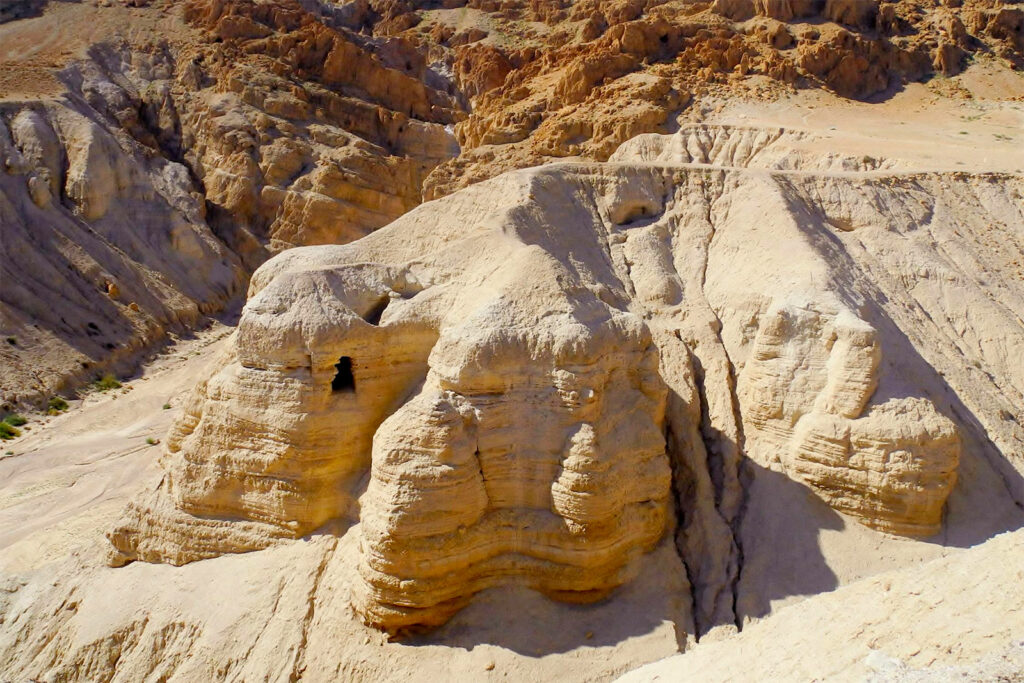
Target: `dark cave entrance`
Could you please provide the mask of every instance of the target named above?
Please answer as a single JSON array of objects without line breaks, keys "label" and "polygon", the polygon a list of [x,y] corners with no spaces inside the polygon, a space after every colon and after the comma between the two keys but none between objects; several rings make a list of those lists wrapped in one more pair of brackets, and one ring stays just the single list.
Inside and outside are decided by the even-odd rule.
[{"label": "dark cave entrance", "polygon": [[352,369],[352,359],[346,356],[340,358],[339,362],[334,366],[336,370],[336,374],[331,383],[333,392],[355,392],[355,381]]}]

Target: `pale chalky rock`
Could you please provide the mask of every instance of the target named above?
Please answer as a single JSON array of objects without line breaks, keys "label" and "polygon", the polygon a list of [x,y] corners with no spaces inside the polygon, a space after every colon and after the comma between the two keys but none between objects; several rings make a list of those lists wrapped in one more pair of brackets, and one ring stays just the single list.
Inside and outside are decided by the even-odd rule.
[{"label": "pale chalky rock", "polygon": [[781,460],[834,507],[855,516],[869,526],[904,535],[927,536],[940,531],[944,503],[955,482],[960,446],[956,425],[936,411],[932,403],[922,398],[895,398],[865,410],[877,386],[881,351],[875,329],[846,310],[830,316],[807,308],[788,306],[769,311],[756,339],[741,381],[740,401],[746,418],[748,445],[767,450],[777,446]]},{"label": "pale chalky rock", "polygon": [[[670,471],[663,434],[666,388],[658,374],[658,351],[642,318],[603,302],[597,295],[625,300],[595,278],[622,289],[608,271],[575,275],[548,251],[574,251],[572,235],[551,233],[543,221],[532,224],[547,250],[510,240],[481,254],[475,245],[491,239],[507,212],[490,209],[487,191],[472,193],[475,210],[491,213],[454,250],[426,267],[408,262],[435,240],[429,212],[409,216],[418,228],[386,249],[397,264],[389,267],[361,249],[322,251],[340,264],[292,270],[311,250],[292,250],[256,273],[233,354],[198,392],[168,441],[167,474],[152,506],[136,505],[111,537],[120,552],[115,562],[137,559],[183,562],[215,555],[205,536],[191,538],[182,514],[250,520],[246,525],[223,524],[224,552],[260,548],[284,536],[301,536],[334,518],[358,514],[361,518],[364,590],[356,598],[367,620],[389,630],[442,623],[475,592],[496,583],[518,580],[564,600],[596,600],[634,575],[640,555],[660,541],[669,519]],[[533,178],[510,178],[515,197],[527,197]],[[356,512],[352,495],[368,468],[371,480]],[[583,255],[593,262],[593,241]]]},{"label": "pale chalky rock", "polygon": [[[285,252],[257,270],[231,351],[198,390],[168,439],[163,482],[135,504],[111,535],[115,565],[136,559],[179,563],[255,549],[358,520],[360,556],[352,603],[367,622],[390,632],[443,623],[475,593],[492,585],[523,584],[563,601],[593,601],[625,582],[678,516],[675,541],[691,576],[698,624],[720,623],[730,613],[739,554],[729,530],[740,519],[742,457],[809,485],[824,501],[868,526],[908,536],[935,533],[961,458],[971,460],[965,495],[973,496],[979,471],[1021,466],[1003,444],[1015,438],[1012,424],[990,431],[988,447],[947,396],[952,382],[1003,395],[1022,380],[1003,346],[980,351],[1006,382],[989,386],[930,367],[892,326],[895,318],[939,367],[949,367],[958,351],[901,311],[910,287],[935,320],[982,285],[965,277],[949,281],[944,296],[931,298],[924,284],[934,268],[956,268],[924,242],[901,252],[885,245],[912,237],[925,216],[945,212],[961,232],[985,229],[984,209],[965,204],[936,213],[939,197],[984,195],[987,207],[1010,205],[1019,177],[992,184],[985,176],[816,174],[627,164],[558,165],[508,174],[416,209],[387,228],[350,245],[299,248]],[[835,253],[849,236],[904,261],[891,265],[905,280],[885,280],[887,300],[850,263],[875,268],[872,256]],[[1015,319],[989,307],[987,329],[1013,329]],[[984,420],[1001,400],[968,408]],[[930,227],[946,241],[944,216]],[[1020,287],[992,274],[1001,287]]]},{"label": "pale chalky rock", "polygon": [[0,404],[45,405],[48,398],[109,372],[126,375],[145,353],[166,340],[168,331],[180,333],[197,326],[205,316],[219,310],[243,292],[245,275],[237,256],[220,241],[205,219],[204,210],[185,165],[154,156],[139,144],[98,124],[94,113],[70,100],[39,103],[6,102],[0,105],[0,243],[3,253],[0,294],[0,321],[5,335],[19,343],[7,343],[0,354]]}]

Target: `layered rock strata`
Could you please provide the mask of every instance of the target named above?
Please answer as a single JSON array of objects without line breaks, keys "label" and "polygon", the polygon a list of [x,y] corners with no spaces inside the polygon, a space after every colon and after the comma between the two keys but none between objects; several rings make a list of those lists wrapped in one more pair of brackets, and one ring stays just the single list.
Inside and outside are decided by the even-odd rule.
[{"label": "layered rock strata", "polygon": [[776,453],[787,469],[800,477],[833,507],[856,517],[872,527],[903,535],[928,536],[941,530],[943,503],[954,484],[960,449],[957,426],[936,411],[933,403],[921,398],[894,398],[865,409],[878,384],[881,353],[877,330],[845,309],[837,315],[825,315],[811,307],[789,304],[768,311],[753,343],[752,353],[742,376],[740,403],[745,406],[747,448],[758,453]]},{"label": "layered rock strata", "polygon": [[[375,55],[376,44],[325,23],[296,4],[239,2],[188,2],[181,25],[167,37],[146,34],[96,43],[58,73],[63,91],[48,102],[12,100],[0,110],[0,150],[6,167],[2,211],[5,289],[0,330],[9,341],[0,351],[0,405],[42,405],[57,392],[68,394],[106,372],[127,373],[172,331],[185,332],[238,299],[248,275],[273,252],[296,245],[351,242],[398,217],[421,202],[421,186],[431,169],[459,152],[453,135],[444,128],[463,115],[451,95]],[[57,240],[31,239],[30,232],[59,231]]]},{"label": "layered rock strata", "polygon": [[5,337],[0,397],[5,405],[52,395],[74,381],[89,380],[105,369],[127,370],[142,350],[164,340],[168,331],[184,332],[240,294],[245,276],[238,258],[211,231],[186,166],[148,155],[126,135],[117,136],[77,109],[57,102],[43,106],[0,105],[0,226],[4,258],[0,262],[0,310]]},{"label": "layered rock strata", "polygon": [[[1010,245],[1020,229],[1021,178],[1011,176],[774,172],[623,163],[603,166],[559,165],[510,174],[421,207],[353,245],[292,249],[257,270],[232,351],[198,390],[168,442],[163,480],[111,533],[115,564],[133,560],[188,562],[221,553],[254,550],[311,532],[336,519],[358,520],[360,578],[352,600],[367,622],[392,632],[443,622],[476,592],[491,585],[522,583],[562,600],[593,600],[631,578],[642,556],[676,523],[676,545],[689,571],[698,628],[730,619],[742,556],[734,538],[743,517],[743,459],[806,484],[836,509],[871,527],[908,536],[936,533],[960,463],[967,462],[966,496],[983,476],[1001,479],[1011,498],[1019,497],[1018,421],[1005,421],[1024,382],[1010,358],[1020,319],[995,303],[977,304],[986,322],[957,330],[953,313],[962,301],[990,301],[983,292],[994,286],[1016,307],[1022,300],[1010,257],[984,250],[990,215],[1002,216]],[[966,352],[992,368],[987,376],[951,372]],[[962,268],[972,258],[986,281]]]}]

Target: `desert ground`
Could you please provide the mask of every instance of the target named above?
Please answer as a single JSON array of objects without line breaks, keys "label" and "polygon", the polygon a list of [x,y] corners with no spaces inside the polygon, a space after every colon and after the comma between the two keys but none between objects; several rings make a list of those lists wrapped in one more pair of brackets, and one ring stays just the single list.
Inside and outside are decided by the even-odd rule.
[{"label": "desert ground", "polygon": [[[809,52],[837,31],[882,44],[887,28],[856,26],[860,10],[830,2],[821,18],[756,2],[750,18],[742,3],[616,3],[599,21],[570,3],[488,4],[290,3],[49,3],[36,15],[0,23],[0,215],[3,413],[28,418],[0,448],[0,681],[270,680],[867,681],[1024,680],[1024,78],[1015,36],[992,29],[1002,3],[919,9],[894,45],[911,55],[928,53],[927,31],[964,47],[962,68],[926,67],[861,45],[871,77],[799,63],[799,77],[779,66],[778,26]],[[585,46],[610,49],[618,70],[592,75]],[[676,15],[720,29],[718,39],[674,22]],[[975,37],[961,40],[942,21],[961,16]]]}]

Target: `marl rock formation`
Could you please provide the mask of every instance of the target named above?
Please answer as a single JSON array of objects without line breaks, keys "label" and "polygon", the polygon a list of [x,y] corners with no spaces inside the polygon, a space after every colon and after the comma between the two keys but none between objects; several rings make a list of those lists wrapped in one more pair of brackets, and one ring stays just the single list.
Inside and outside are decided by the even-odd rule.
[{"label": "marl rock formation", "polygon": [[[507,174],[422,206],[353,245],[299,248],[280,254],[256,271],[232,347],[198,389],[168,440],[162,481],[131,506],[111,534],[114,565],[139,560],[177,564],[256,549],[355,522],[360,556],[353,604],[367,622],[391,632],[444,622],[475,593],[491,585],[524,584],[561,600],[592,601],[628,581],[663,534],[673,533],[690,582],[697,629],[743,620],[749,609],[740,598],[745,542],[768,504],[757,489],[780,474],[867,527],[907,536],[955,535],[970,527],[1020,523],[1022,486],[1021,371],[1023,179],[1011,174],[852,171],[805,168],[790,154],[786,171],[748,165],[710,166],[672,159],[670,150],[697,149],[709,135],[734,148],[761,139],[762,153],[731,154],[734,162],[773,158],[765,149],[790,133],[702,127],[620,151],[618,164],[556,164]],[[659,147],[658,163],[629,160]]]},{"label": "marl rock formation", "polygon": [[[1,334],[22,343],[1,345],[0,406],[40,405],[57,392],[68,394],[107,371],[128,373],[173,332],[187,331],[237,298],[238,283],[275,252],[295,246],[349,242],[387,224],[422,202],[509,170],[567,158],[607,159],[624,142],[638,135],[667,132],[701,118],[714,100],[741,92],[757,97],[778,97],[796,88],[823,88],[849,98],[867,98],[932,74],[954,75],[970,60],[998,61],[1011,68],[1021,67],[1023,11],[993,0],[881,2],[871,0],[781,1],[720,0],[709,4],[669,0],[597,2],[453,1],[441,3],[202,0],[179,3],[127,0],[110,6],[15,3],[3,16],[0,86],[6,127],[24,111],[66,111],[89,120],[102,138],[117,141],[121,177],[145,177],[155,165],[174,169],[176,192],[192,197],[187,222],[221,242],[208,248],[225,253],[216,275],[198,257],[202,283],[183,283],[176,265],[154,270],[167,282],[134,295],[141,310],[122,315],[90,290],[87,296],[104,314],[87,319],[48,287],[23,288],[5,298]],[[141,281],[153,278],[147,254],[121,229],[113,241],[131,264],[115,274],[107,264],[98,275],[71,264],[76,286],[139,290]],[[106,224],[135,220],[123,204],[71,194],[108,181],[81,179],[82,188],[59,188],[55,203],[73,212],[87,200],[97,205],[75,213],[85,229],[96,230],[101,211]],[[35,222],[19,208],[43,199],[41,181],[9,182],[2,226]],[[172,209],[145,210],[144,242],[174,242],[183,233]],[[59,131],[57,147],[48,151],[52,195],[68,148],[87,144]],[[21,239],[4,234],[4,252],[21,253]],[[29,260],[56,262],[44,247]],[[49,314],[29,325],[33,310]],[[5,277],[25,281],[13,268]]]}]

